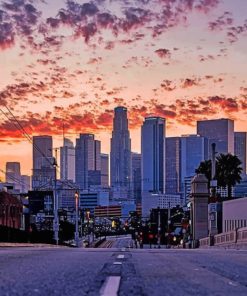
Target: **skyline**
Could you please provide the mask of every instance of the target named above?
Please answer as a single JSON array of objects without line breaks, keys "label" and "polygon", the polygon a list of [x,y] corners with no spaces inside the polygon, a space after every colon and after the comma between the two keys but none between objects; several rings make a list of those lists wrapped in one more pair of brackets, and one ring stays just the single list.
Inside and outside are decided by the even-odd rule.
[{"label": "skyline", "polygon": [[[245,57],[247,28],[246,12],[247,4],[242,1],[196,0],[186,1],[158,0],[114,1],[66,1],[48,1],[8,0],[0,2],[0,63],[1,67],[0,78],[0,107],[5,113],[7,105],[30,135],[48,134],[54,136],[54,147],[62,146],[63,124],[66,137],[75,140],[79,133],[91,132],[95,134],[97,140],[101,140],[103,152],[109,153],[114,107],[122,105],[127,107],[133,151],[140,152],[140,129],[145,117],[151,114],[167,118],[167,136],[180,136],[184,134],[195,134],[197,120],[217,118],[230,118],[235,120],[235,131],[246,131],[247,97]],[[3,170],[6,161],[21,161],[22,172],[31,175],[31,157],[32,145],[23,139],[22,135],[4,115],[0,113],[0,166]]]}]

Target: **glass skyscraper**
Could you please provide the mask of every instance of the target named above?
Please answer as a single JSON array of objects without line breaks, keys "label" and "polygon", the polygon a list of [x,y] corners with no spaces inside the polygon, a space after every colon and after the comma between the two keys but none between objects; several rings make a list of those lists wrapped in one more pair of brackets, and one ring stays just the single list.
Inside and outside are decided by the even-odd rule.
[{"label": "glass skyscraper", "polygon": [[74,183],[75,181],[75,149],[73,143],[73,142],[68,139],[64,138],[63,148],[62,146],[60,149],[60,178],[63,180],[72,180]]},{"label": "glass skyscraper", "polygon": [[114,115],[112,136],[111,141],[110,164],[110,183],[113,188],[113,190],[117,190],[125,192],[129,192],[131,188],[131,142],[128,127],[127,108],[123,107],[116,107],[114,110]]},{"label": "glass skyscraper", "polygon": [[141,142],[142,164],[142,192],[146,192],[165,193],[165,126],[166,122],[164,118],[158,117],[146,117],[141,129]]},{"label": "glass skyscraper", "polygon": [[166,159],[165,163],[166,165],[165,169],[166,173],[166,181],[165,190],[167,194],[176,194],[180,192],[181,192],[181,138],[179,137],[169,137],[167,138],[166,139]]},{"label": "glass skyscraper", "polygon": [[44,136],[34,136],[33,139],[33,165],[32,186],[34,190],[34,188],[45,187],[50,188],[52,187],[52,183],[55,178],[55,169],[53,165],[54,163],[54,158],[52,157],[53,151],[53,147],[52,136],[42,135]]},{"label": "glass skyscraper", "polygon": [[75,156],[76,161],[75,164],[75,174],[76,184],[82,189],[88,189],[92,186],[100,186],[101,182],[101,169],[100,146],[100,141],[95,140],[93,134],[80,134],[80,138],[76,139]]}]

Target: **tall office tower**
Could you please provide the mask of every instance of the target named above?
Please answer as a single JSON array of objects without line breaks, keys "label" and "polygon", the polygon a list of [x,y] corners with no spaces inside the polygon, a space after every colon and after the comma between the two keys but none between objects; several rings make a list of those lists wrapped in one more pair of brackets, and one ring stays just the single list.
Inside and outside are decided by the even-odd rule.
[{"label": "tall office tower", "polygon": [[238,156],[242,163],[241,165],[243,169],[242,173],[245,174],[247,174],[247,132],[235,132],[234,135],[234,154]]},{"label": "tall office tower", "polygon": [[[198,135],[187,135],[181,137],[181,174],[182,190],[184,193],[185,182],[186,184],[186,178],[192,177],[196,174],[195,171],[199,166],[201,162],[205,160],[205,151],[207,150],[208,144],[208,140]],[[207,151],[206,154],[207,156]]]},{"label": "tall office tower", "polygon": [[176,194],[180,192],[181,192],[181,142],[181,138],[179,137],[168,137],[170,138],[166,138],[166,162],[165,160],[166,167],[165,165],[166,176],[165,180],[166,180],[165,190],[167,194]]},{"label": "tall office tower", "polygon": [[146,117],[141,129],[141,143],[142,165],[142,192],[154,192],[165,193],[165,124],[166,122],[164,118],[158,117]]},{"label": "tall office tower", "polygon": [[203,137],[208,138],[209,142],[209,147],[207,159],[211,159],[211,144],[214,143],[216,144],[216,151],[219,153],[227,154],[228,153],[234,154],[234,121],[229,119],[216,119],[214,120],[210,120],[198,121],[197,124],[197,134]]},{"label": "tall office tower", "polygon": [[75,149],[73,143],[73,142],[68,139],[64,138],[64,140],[63,147],[60,147],[60,178],[63,180],[72,180],[74,183],[75,181]]},{"label": "tall office tower", "polygon": [[133,190],[133,196],[136,203],[136,204],[140,204],[141,202],[141,183],[142,179],[141,174],[141,154],[137,153],[133,153],[131,154],[132,158],[132,172]]},{"label": "tall office tower", "polygon": [[15,187],[15,189],[20,190],[21,190],[21,176],[20,163],[18,162],[7,162],[6,165],[6,174],[5,176],[6,182],[13,183]]},{"label": "tall office tower", "polygon": [[113,190],[117,190],[124,191],[128,192],[131,187],[131,143],[130,136],[128,128],[127,108],[123,107],[116,107],[114,110],[114,115],[112,136],[111,141],[110,164],[110,176],[111,176],[110,180]]},{"label": "tall office tower", "polygon": [[28,192],[31,188],[31,177],[27,175],[21,175],[21,193],[28,193]]},{"label": "tall office tower", "polygon": [[101,153],[100,155],[101,159],[101,187],[105,188],[109,187],[109,156],[110,155]]},{"label": "tall office tower", "polygon": [[75,178],[77,185],[79,185],[81,189],[88,189],[92,186],[100,186],[101,182],[101,172],[100,149],[100,141],[96,141],[93,134],[80,134],[80,138],[76,139],[75,156]]},{"label": "tall office tower", "polygon": [[50,188],[52,187],[52,183],[55,178],[54,158],[52,156],[53,145],[52,138],[51,136],[44,135],[42,136],[34,136],[33,139],[33,166],[32,185],[33,189],[36,189],[40,187],[45,187]]}]

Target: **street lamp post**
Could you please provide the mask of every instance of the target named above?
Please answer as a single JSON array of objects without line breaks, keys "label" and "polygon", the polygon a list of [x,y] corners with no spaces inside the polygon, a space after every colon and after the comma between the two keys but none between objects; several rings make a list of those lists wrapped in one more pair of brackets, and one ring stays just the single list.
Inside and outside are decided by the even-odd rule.
[{"label": "street lamp post", "polygon": [[76,190],[75,195],[75,204],[76,216],[75,221],[76,219],[75,224],[75,241],[77,248],[79,245],[79,241],[78,226],[78,215],[79,199],[79,194]]},{"label": "street lamp post", "polygon": [[158,248],[160,248],[161,239],[160,236],[161,232],[160,234],[161,230],[161,225],[160,221],[161,223],[160,218],[160,209],[158,206]]}]

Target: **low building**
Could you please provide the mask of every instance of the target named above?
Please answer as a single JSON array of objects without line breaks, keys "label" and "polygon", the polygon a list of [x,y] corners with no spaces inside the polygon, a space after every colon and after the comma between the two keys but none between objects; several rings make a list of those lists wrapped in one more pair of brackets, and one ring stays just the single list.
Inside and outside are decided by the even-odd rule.
[{"label": "low building", "polygon": [[14,196],[5,191],[1,191],[0,194],[0,225],[12,228],[19,229],[21,228],[22,218],[22,205],[20,201]]},{"label": "low building", "polygon": [[147,192],[142,194],[142,217],[144,218],[148,218],[152,209],[160,208],[163,209],[174,208],[177,206],[182,206],[183,204],[182,196],[179,194],[167,194],[155,193]]},{"label": "low building", "polygon": [[227,232],[230,231],[235,230],[242,227],[247,227],[247,197],[243,198],[234,199],[229,201],[224,201],[223,204],[223,232]]}]

